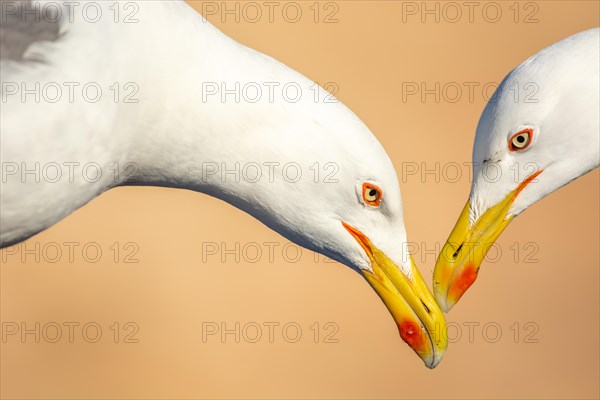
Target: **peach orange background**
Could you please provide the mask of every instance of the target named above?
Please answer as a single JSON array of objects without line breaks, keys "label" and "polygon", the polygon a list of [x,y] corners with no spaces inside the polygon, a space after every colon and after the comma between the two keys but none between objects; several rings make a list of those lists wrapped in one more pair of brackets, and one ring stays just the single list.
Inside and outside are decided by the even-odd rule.
[{"label": "peach orange background", "polygon": [[[498,262],[485,263],[477,283],[448,316],[452,337],[448,352],[437,369],[429,371],[402,341],[385,307],[364,280],[350,270],[304,250],[297,263],[285,258],[281,250],[286,241],[246,214],[213,198],[187,191],[152,188],[121,188],[107,192],[52,228],[29,240],[28,245],[71,242],[98,243],[105,253],[97,264],[84,261],[79,254],[71,264],[65,257],[55,263],[6,256],[1,269],[1,322],[34,324],[95,323],[103,330],[98,343],[88,343],[76,328],[73,344],[64,336],[56,343],[9,335],[1,344],[1,398],[338,398],[365,399],[433,398],[599,398],[599,365],[599,174],[598,169],[546,198],[516,219],[498,241],[502,252]],[[434,85],[499,82],[510,69],[545,46],[572,34],[599,25],[598,1],[542,1],[517,3],[520,12],[515,23],[514,2],[497,2],[504,14],[497,24],[484,20],[480,2],[470,23],[466,14],[456,23],[430,16],[423,24],[419,14],[402,17],[403,1],[336,1],[327,9],[322,1],[318,23],[313,20],[312,2],[298,2],[304,13],[299,23],[289,23],[276,11],[273,23],[264,18],[258,23],[208,16],[211,21],[236,40],[275,57],[320,83],[335,82],[339,89],[337,96],[363,119],[386,148],[401,176],[417,164],[420,173],[403,178],[402,191],[409,239],[420,245],[414,259],[429,283],[435,260],[435,246],[444,242],[466,200],[470,185],[466,166],[456,183],[443,179],[442,169],[446,164],[470,162],[475,126],[485,102],[479,88],[470,100],[466,91],[455,103],[452,93],[436,102],[434,97],[402,96],[403,82]],[[217,255],[202,260],[202,242],[263,246],[263,256],[253,263],[252,254],[236,262],[230,255],[223,263]],[[263,336],[255,343],[229,335],[224,342],[216,334],[202,341],[203,322],[246,327],[246,337],[254,337],[253,322],[263,327]],[[302,337],[295,343],[282,335],[281,327],[292,322],[302,329]],[[137,263],[124,263],[127,242],[135,242]],[[273,260],[266,257],[264,242],[277,242]],[[440,162],[440,174],[421,175],[422,167],[433,168]],[[278,323],[271,344],[264,323]],[[137,326],[136,343],[126,343],[125,334]],[[336,10],[337,23],[322,23],[326,14]],[[115,242],[122,248],[115,262],[110,246]],[[114,322],[119,323],[119,338],[114,339]],[[537,22],[523,22],[532,11]]]}]

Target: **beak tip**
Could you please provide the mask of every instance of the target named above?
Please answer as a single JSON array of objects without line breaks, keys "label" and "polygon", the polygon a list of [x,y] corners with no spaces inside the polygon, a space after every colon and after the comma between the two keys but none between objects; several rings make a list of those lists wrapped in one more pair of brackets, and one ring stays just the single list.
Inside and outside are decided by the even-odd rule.
[{"label": "beak tip", "polygon": [[440,303],[439,302],[440,307],[445,314],[449,313],[455,304],[454,302],[448,302],[447,300]]},{"label": "beak tip", "polygon": [[428,369],[434,369],[438,366],[442,359],[444,354],[442,353],[440,354],[436,354],[429,359],[427,360],[423,360],[425,365]]},{"label": "beak tip", "polygon": [[427,368],[431,369],[435,369],[439,364],[442,360],[444,356],[446,348],[442,348],[444,349],[437,349],[433,356],[429,360],[425,361],[425,364]]},{"label": "beak tip", "polygon": [[427,368],[432,369],[436,367],[441,361],[446,350],[448,342],[442,339],[446,326],[445,322],[432,329],[428,330],[423,326],[415,322],[408,322],[398,325],[399,332],[402,339],[422,360]]},{"label": "beak tip", "polygon": [[453,274],[451,278],[445,280],[443,284],[434,283],[434,297],[440,308],[444,313],[448,313],[456,304],[473,284],[478,277],[479,265],[475,263],[470,262],[458,268],[458,271]]}]

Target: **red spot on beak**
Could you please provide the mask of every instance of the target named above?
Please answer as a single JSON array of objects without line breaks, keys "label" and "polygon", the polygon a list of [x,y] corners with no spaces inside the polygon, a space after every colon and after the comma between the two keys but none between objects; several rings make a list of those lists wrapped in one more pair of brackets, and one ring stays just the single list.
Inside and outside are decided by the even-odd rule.
[{"label": "red spot on beak", "polygon": [[399,331],[401,337],[409,346],[415,350],[423,350],[425,343],[425,334],[421,331],[420,324],[412,321],[405,321],[398,325]]},{"label": "red spot on beak", "polygon": [[475,281],[477,277],[478,272],[474,264],[467,264],[463,270],[453,280],[448,292],[448,299],[454,303],[456,303],[468,289]]}]

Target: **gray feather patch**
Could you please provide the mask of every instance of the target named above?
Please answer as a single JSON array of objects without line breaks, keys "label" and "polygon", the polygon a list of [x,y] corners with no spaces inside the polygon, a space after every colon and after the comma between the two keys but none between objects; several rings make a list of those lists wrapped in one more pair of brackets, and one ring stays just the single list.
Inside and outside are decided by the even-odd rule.
[{"label": "gray feather patch", "polygon": [[24,59],[24,54],[31,44],[41,41],[54,41],[59,37],[60,31],[60,24],[57,17],[55,19],[50,10],[44,10],[41,6],[39,2],[33,2],[29,0],[0,0],[0,59],[5,60],[9,59],[19,61]]}]

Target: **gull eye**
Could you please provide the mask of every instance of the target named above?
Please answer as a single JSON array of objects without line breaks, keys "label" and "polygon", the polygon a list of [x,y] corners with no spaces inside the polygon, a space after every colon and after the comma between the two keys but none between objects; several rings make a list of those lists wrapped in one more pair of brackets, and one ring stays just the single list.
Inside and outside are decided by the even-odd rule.
[{"label": "gull eye", "polygon": [[529,145],[533,136],[533,131],[530,129],[526,129],[516,133],[510,138],[509,143],[509,151],[520,151],[526,149]]},{"label": "gull eye", "polygon": [[380,188],[375,185],[368,183],[363,183],[362,190],[363,199],[365,203],[371,206],[378,207],[381,201],[382,197],[382,192]]}]

